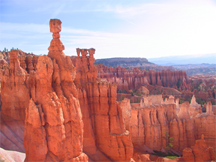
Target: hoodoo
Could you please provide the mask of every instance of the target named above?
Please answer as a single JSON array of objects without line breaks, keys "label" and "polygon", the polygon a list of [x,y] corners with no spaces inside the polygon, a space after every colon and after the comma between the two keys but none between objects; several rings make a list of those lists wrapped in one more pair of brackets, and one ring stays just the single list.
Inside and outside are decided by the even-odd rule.
[{"label": "hoodoo", "polygon": [[75,79],[75,83],[78,89],[79,99],[82,112],[83,116],[84,126],[84,150],[88,155],[92,159],[96,161],[102,161],[106,160],[117,161],[128,161],[132,158],[133,154],[133,147],[129,131],[126,129],[122,114],[122,110],[116,101],[117,92],[117,88],[116,84],[112,84],[108,82],[97,79],[97,69],[93,64],[95,60],[93,56],[95,49],[81,49],[77,48],[77,57],[73,57],[71,58],[73,62],[76,66],[77,76]]},{"label": "hoodoo", "polygon": [[29,105],[26,110],[25,125],[24,144],[26,152],[26,161],[88,161],[88,157],[83,152],[83,124],[81,111],[79,102],[77,98],[77,90],[74,84],[74,82],[76,71],[69,57],[63,54],[64,47],[60,41],[61,21],[57,19],[50,19],[50,31],[53,32],[53,39],[50,44],[48,56],[40,56],[37,61],[36,70],[30,74],[29,82],[30,86],[30,94],[31,98],[29,102]]}]

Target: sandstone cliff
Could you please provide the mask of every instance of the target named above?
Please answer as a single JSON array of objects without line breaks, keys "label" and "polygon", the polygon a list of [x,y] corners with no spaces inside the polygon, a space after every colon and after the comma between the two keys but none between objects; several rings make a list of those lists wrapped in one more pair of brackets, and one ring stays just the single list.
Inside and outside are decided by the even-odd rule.
[{"label": "sandstone cliff", "polygon": [[2,113],[0,113],[0,147],[7,150],[11,150],[21,152],[25,152],[25,149],[23,145],[24,131],[24,122],[19,120],[16,120],[9,116],[5,115]]},{"label": "sandstone cliff", "polygon": [[191,148],[185,148],[183,151],[183,157],[178,160],[180,161],[190,162],[188,161],[200,162],[214,161],[216,160],[215,156],[215,152],[214,152],[213,148],[207,146],[206,144],[206,140],[204,138],[204,134],[203,136],[202,134],[201,139],[197,140],[196,141],[194,146],[191,146]]},{"label": "sandstone cliff", "polygon": [[1,108],[1,113],[2,113],[11,117],[17,120],[24,120],[25,116],[25,110],[28,106],[30,97],[28,87],[27,89],[28,79],[28,75],[26,71],[22,68],[20,67],[20,63],[18,60],[17,55],[18,55],[17,51],[13,50],[10,53],[10,66],[3,71],[3,73],[1,81],[1,99],[2,103]]},{"label": "sandstone cliff", "polygon": [[[77,49],[78,56],[69,58],[63,54],[64,47],[60,39],[61,21],[56,19],[50,20],[50,30],[53,34],[53,38],[50,44],[48,56],[23,55],[19,56],[19,51],[15,50],[10,52],[10,67],[3,70],[2,89],[2,108],[1,113],[21,122],[23,127],[25,124],[24,140],[24,144],[26,155],[26,161],[87,161],[88,157],[83,152],[87,153],[90,158],[95,161],[129,161],[133,153],[133,147],[130,134],[125,127],[121,107],[116,103],[117,89],[117,85],[97,80],[97,70],[93,64],[95,60],[93,56],[95,49]],[[20,151],[24,151],[22,144],[17,149],[10,144],[9,149]],[[14,142],[15,145],[20,144],[15,137]],[[22,131],[20,142],[21,144],[23,140],[23,133]],[[5,130],[1,128],[1,134]],[[6,144],[1,142],[1,146]]]},{"label": "sandstone cliff", "polygon": [[77,57],[73,57],[71,58],[75,66],[76,66],[77,76],[75,79],[75,83],[78,89],[79,99],[82,112],[83,116],[84,126],[84,150],[88,155],[92,159],[101,161],[105,160],[118,161],[128,161],[132,157],[133,151],[133,146],[131,141],[130,134],[125,128],[121,107],[116,103],[117,92],[117,88],[116,84],[111,84],[105,81],[102,81],[96,78],[97,76],[97,70],[93,64],[95,59],[94,59],[93,55],[95,51],[94,49],[77,49]]},{"label": "sandstone cliff", "polygon": [[[154,151],[169,152],[181,155],[181,153],[184,148],[194,146],[196,140],[200,138],[203,133],[205,136],[207,146],[210,146],[216,149],[215,142],[216,138],[216,124],[215,126],[216,116],[212,112],[212,106],[209,102],[208,107],[208,113],[197,113],[196,117],[190,114],[190,104],[186,102],[180,105],[178,109],[176,107],[177,105],[174,101],[173,97],[170,97],[167,101],[163,101],[162,96],[160,97],[162,98],[157,100],[157,102],[152,102],[152,97],[144,97],[144,102],[141,100],[139,104],[131,104],[131,113],[126,113],[125,118],[130,118],[129,126],[129,130],[131,134],[133,144],[136,150],[147,153],[154,153]],[[171,143],[173,144],[173,148],[166,150],[169,143],[169,137],[173,138]],[[199,105],[194,105],[193,100],[191,105],[199,107]],[[125,102],[126,99],[120,102]],[[154,96],[158,98],[160,96]],[[159,100],[162,102],[158,103]],[[124,109],[124,106],[121,107]]]},{"label": "sandstone cliff", "polygon": [[88,157],[83,152],[83,124],[81,111],[79,102],[77,98],[77,90],[73,82],[75,78],[76,71],[69,57],[65,56],[63,52],[64,48],[61,41],[60,42],[61,21],[57,19],[50,19],[50,30],[53,34],[53,38],[50,44],[48,56],[41,56],[38,58],[35,71],[30,72],[30,77],[29,81],[30,87],[30,94],[31,98],[29,102],[29,105],[26,110],[25,125],[24,144],[26,152],[26,161],[87,161]]},{"label": "sandstone cliff", "polygon": [[187,86],[188,78],[185,71],[173,71],[167,70],[157,71],[151,70],[147,71],[145,70],[141,70],[137,68],[135,68],[131,70],[125,68],[119,67],[112,68],[114,67],[107,67],[103,65],[97,65],[98,74],[98,78],[102,78],[107,80],[108,81],[117,83],[118,89],[126,90],[126,91],[139,88],[142,85],[148,85],[148,84],[152,85],[156,85],[168,87],[175,87],[179,86],[183,87]]},{"label": "sandstone cliff", "polygon": [[183,151],[183,156],[181,157],[177,157],[174,159],[169,159],[165,157],[159,157],[152,155],[154,156],[147,154],[143,154],[139,152],[135,152],[134,155],[133,159],[137,161],[138,162],[149,162],[153,161],[162,162],[208,162],[215,161],[216,159],[215,153],[212,147],[208,147],[204,138],[204,134],[200,137],[202,138],[195,141],[195,145],[190,147],[185,148]]}]

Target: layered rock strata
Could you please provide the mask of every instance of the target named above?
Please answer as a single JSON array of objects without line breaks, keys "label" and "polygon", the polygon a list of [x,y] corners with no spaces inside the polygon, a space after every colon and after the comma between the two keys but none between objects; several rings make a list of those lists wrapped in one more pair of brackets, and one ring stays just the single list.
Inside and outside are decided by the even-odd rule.
[{"label": "layered rock strata", "polygon": [[119,67],[114,67],[116,68],[111,67],[107,67],[103,65],[97,65],[98,73],[98,78],[102,78],[112,83],[114,82],[118,84],[117,85],[118,89],[125,90],[127,91],[132,89],[136,89],[143,85],[155,85],[167,87],[174,87],[181,86],[182,88],[186,86],[187,87],[188,78],[185,71],[172,71],[168,69],[168,70],[157,71],[151,70],[147,71],[145,70],[141,70],[137,68],[132,69],[134,70],[129,70],[125,68]]},{"label": "layered rock strata", "polygon": [[[36,63],[35,62],[36,68],[32,66],[27,67],[30,74],[29,78],[30,96],[29,104],[26,110],[25,123],[24,144],[26,152],[26,161],[87,161],[88,157],[83,152],[83,124],[81,111],[79,102],[77,98],[77,90],[75,86],[74,81],[76,75],[76,71],[69,57],[65,56],[63,52],[64,48],[61,41],[60,42],[61,21],[57,19],[50,19],[50,30],[53,34],[53,39],[50,44],[48,56],[39,56]],[[34,65],[33,57],[26,60]]]},{"label": "layered rock strata", "polygon": [[2,113],[0,113],[0,147],[3,148],[7,150],[11,150],[21,152],[25,152],[25,149],[23,145],[24,131],[24,122],[19,120],[16,120]]},{"label": "layered rock strata", "polygon": [[[152,153],[153,150],[156,151],[168,152],[171,151],[180,155],[184,148],[193,146],[196,140],[200,138],[203,133],[205,136],[207,146],[210,146],[216,149],[215,143],[216,139],[216,127],[215,123],[216,119],[216,116],[210,113],[212,108],[209,102],[207,113],[199,113],[196,117],[190,116],[190,104],[187,102],[180,105],[180,109],[178,112],[176,108],[176,104],[171,96],[165,103],[161,97],[161,104],[155,103],[151,104],[151,98],[144,97],[144,102],[140,101],[140,104],[131,104],[131,114],[127,114],[125,118],[130,118],[129,129],[131,133],[132,141],[135,148],[140,149],[145,152]],[[169,144],[169,138],[172,137],[172,141],[173,147],[167,150],[166,149]],[[125,102],[124,100],[120,102]]]},{"label": "layered rock strata", "polygon": [[135,152],[134,155],[133,159],[138,162],[149,162],[153,161],[160,162],[208,162],[215,161],[216,159],[215,153],[212,147],[208,147],[204,138],[204,134],[200,137],[202,138],[195,141],[195,145],[190,147],[185,148],[183,151],[183,156],[181,157],[177,157],[174,159],[173,160],[165,157],[160,157],[154,156],[147,154],[142,154],[138,152]]},{"label": "layered rock strata", "polygon": [[[53,32],[53,39],[50,44],[48,56],[35,56],[29,55],[17,57],[19,51],[15,50],[11,51],[10,68],[4,71],[2,92],[4,91],[2,112],[10,116],[11,118],[25,122],[24,143],[26,154],[26,161],[85,161],[89,158],[82,151],[84,143],[84,150],[94,161],[129,161],[133,153],[133,146],[131,140],[130,133],[126,130],[121,109],[116,100],[116,85],[101,81],[97,77],[97,72],[96,68],[93,64],[95,60],[93,56],[96,49],[77,49],[78,57],[68,57],[63,54],[64,46],[60,40],[61,22],[60,20],[55,19],[50,21],[50,31]],[[10,101],[9,93],[17,100]],[[7,149],[22,151],[22,148],[17,149],[11,147]],[[25,98],[20,99],[19,97],[24,97],[18,94],[26,94]],[[24,138],[22,133],[21,143]],[[5,80],[11,80],[8,84]],[[22,106],[18,104],[21,100]],[[8,89],[12,89],[11,91],[7,92]],[[84,132],[84,140],[83,137],[83,130]]]},{"label": "layered rock strata", "polygon": [[186,148],[183,150],[183,154],[182,158],[179,159],[179,161],[184,161],[188,162],[191,161],[198,162],[215,161],[216,159],[215,153],[213,149],[213,148],[207,146],[206,143],[205,139],[204,138],[204,134],[203,136],[202,134],[201,139],[197,140],[196,141],[194,146],[191,146],[191,148]]},{"label": "layered rock strata", "polygon": [[2,103],[1,108],[1,113],[2,113],[16,120],[20,120],[24,121],[25,117],[25,110],[28,106],[30,97],[28,87],[28,74],[24,69],[20,67],[20,63],[17,57],[18,53],[15,49],[10,52],[10,66],[3,71],[1,82],[1,99]]},{"label": "layered rock strata", "polygon": [[97,80],[97,70],[93,64],[95,59],[94,60],[93,56],[95,49],[77,49],[77,57],[71,57],[72,60],[76,66],[77,70],[77,76],[75,79],[75,83],[78,89],[79,99],[82,112],[83,116],[84,126],[84,150],[88,155],[92,159],[96,161],[110,160],[113,161],[129,161],[133,154],[133,147],[130,136],[130,133],[126,130],[122,114],[122,110],[116,101],[117,92],[117,88],[116,84],[111,84],[105,81]]}]

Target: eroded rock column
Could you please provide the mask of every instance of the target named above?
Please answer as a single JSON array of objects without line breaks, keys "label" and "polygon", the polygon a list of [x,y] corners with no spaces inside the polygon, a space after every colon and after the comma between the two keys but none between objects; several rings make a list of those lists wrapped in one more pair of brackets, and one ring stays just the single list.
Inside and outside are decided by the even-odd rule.
[{"label": "eroded rock column", "polygon": [[30,74],[31,88],[30,92],[32,97],[26,112],[24,144],[26,151],[26,161],[88,161],[88,157],[83,152],[83,124],[81,111],[79,101],[77,98],[78,94],[74,81],[76,74],[76,70],[73,65],[70,58],[63,53],[64,47],[61,41],[60,41],[61,21],[57,19],[50,19],[50,30],[53,34],[53,39],[50,44],[48,56],[40,56],[37,60],[36,71]]},{"label": "eroded rock column", "polygon": [[17,120],[24,121],[25,115],[25,110],[28,106],[29,102],[29,92],[27,88],[27,78],[28,76],[26,71],[21,67],[20,68],[20,63],[17,56],[18,56],[18,51],[16,50],[11,50],[9,56],[10,54],[10,67],[4,70],[1,81],[1,99],[2,103],[1,110],[2,113],[11,117]]}]

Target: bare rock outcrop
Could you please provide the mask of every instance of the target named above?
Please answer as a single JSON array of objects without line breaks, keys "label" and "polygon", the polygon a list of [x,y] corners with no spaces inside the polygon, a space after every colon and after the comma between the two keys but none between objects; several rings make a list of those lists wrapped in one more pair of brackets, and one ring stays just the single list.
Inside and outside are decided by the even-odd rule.
[{"label": "bare rock outcrop", "polygon": [[191,118],[195,117],[196,116],[201,114],[202,112],[201,105],[196,102],[196,98],[193,94],[191,101],[189,109],[189,113]]},{"label": "bare rock outcrop", "polygon": [[28,79],[28,75],[26,71],[22,68],[20,66],[20,62],[19,62],[17,57],[18,53],[15,49],[10,52],[10,66],[3,71],[3,73],[1,81],[1,99],[2,103],[1,108],[1,113],[2,113],[15,119],[24,121],[25,117],[25,110],[28,106],[30,97],[28,87],[27,89]]},{"label": "bare rock outcrop", "polygon": [[[202,113],[200,116],[192,117],[189,115],[190,109],[190,104],[187,102],[180,104],[180,109],[178,112],[176,108],[176,103],[173,102],[173,97],[170,97],[171,101],[167,100],[166,102],[160,100],[162,104],[147,104],[152,97],[148,98],[144,96],[144,104],[132,104],[130,121],[129,125],[129,129],[131,133],[132,141],[135,148],[142,151],[150,153],[154,150],[156,151],[167,152],[173,151],[175,153],[181,155],[181,153],[184,148],[193,146],[195,144],[195,140],[201,138],[201,135],[204,134],[206,138],[206,144],[216,149],[215,143],[216,139],[216,127],[215,123],[216,119],[212,113]],[[169,138],[172,137],[172,142],[173,147],[168,149],[167,150],[167,146],[169,146]],[[211,108],[209,103],[209,112],[211,112]],[[158,96],[155,97],[158,98]]]},{"label": "bare rock outcrop", "polygon": [[26,110],[25,125],[24,144],[26,152],[26,161],[87,161],[88,157],[83,152],[83,124],[81,111],[78,99],[76,98],[77,94],[76,88],[73,82],[76,74],[76,71],[69,57],[66,57],[63,52],[64,48],[60,40],[61,21],[57,19],[50,19],[50,31],[53,32],[53,39],[50,44],[48,56],[41,56],[37,59],[36,70],[30,74],[30,78],[31,90],[30,89],[31,98],[29,102],[29,105]]},{"label": "bare rock outcrop", "polygon": [[79,99],[82,112],[83,116],[84,126],[84,150],[92,160],[99,161],[109,160],[112,161],[129,161],[133,154],[133,147],[131,139],[130,134],[126,129],[125,124],[123,118],[122,110],[116,101],[117,95],[117,88],[116,84],[111,84],[105,81],[101,81],[100,79],[97,79],[97,71],[94,65],[94,59],[93,55],[95,51],[94,49],[81,49],[77,48],[77,57],[71,57],[72,61],[76,66],[77,76],[75,79],[75,83],[78,89]]},{"label": "bare rock outcrop", "polygon": [[109,67],[102,65],[97,65],[98,74],[98,78],[106,79],[108,81],[117,83],[118,90],[119,89],[125,90],[127,91],[132,89],[136,89],[143,85],[155,85],[169,87],[175,87],[179,86],[183,87],[187,86],[188,78],[185,71],[172,71],[168,69],[168,70],[157,71],[153,70],[145,71],[147,70],[141,70],[137,68],[133,68],[133,70],[125,69],[127,68],[118,67],[112,68],[114,67]]},{"label": "bare rock outcrop", "polygon": [[202,134],[201,139],[197,140],[196,141],[194,146],[191,146],[191,148],[185,148],[183,151],[183,156],[181,160],[187,162],[191,161],[200,162],[204,162],[216,160],[215,157],[215,153],[213,148],[207,146],[206,143],[205,139],[204,138],[204,134],[203,136]]},{"label": "bare rock outcrop", "polygon": [[15,119],[0,112],[0,144],[1,148],[5,149],[6,150],[11,150],[21,152],[25,152],[25,149],[23,145],[24,131],[24,121],[18,120]]},{"label": "bare rock outcrop", "polygon": [[[96,49],[77,49],[78,57],[68,57],[63,54],[64,47],[60,39],[61,21],[56,19],[50,19],[50,30],[53,34],[53,38],[50,44],[48,56],[36,56],[27,54],[19,55],[19,50],[14,50],[10,52],[11,57],[10,62],[10,66],[3,71],[2,84],[2,108],[1,113],[8,116],[16,121],[22,122],[22,126],[25,126],[25,131],[19,134],[21,138],[18,143],[16,137],[8,149],[11,149],[24,152],[23,147],[17,147],[11,145],[16,145],[23,142],[26,154],[26,161],[88,161],[88,156],[82,152],[87,153],[92,160],[99,161],[129,161],[133,153],[133,147],[130,134],[126,127],[122,111],[119,104],[116,102],[117,90],[116,84],[112,84],[97,79],[97,69],[93,64],[95,60],[93,56]],[[1,134],[7,129],[1,129]],[[1,142],[1,146],[7,144]]]}]

